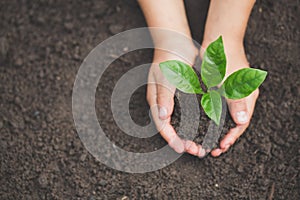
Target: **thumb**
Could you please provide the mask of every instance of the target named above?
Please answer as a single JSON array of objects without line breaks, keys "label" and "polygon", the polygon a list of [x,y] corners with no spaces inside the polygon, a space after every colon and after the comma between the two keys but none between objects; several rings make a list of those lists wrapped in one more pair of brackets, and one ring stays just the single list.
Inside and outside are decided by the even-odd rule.
[{"label": "thumb", "polygon": [[230,113],[235,123],[239,125],[246,124],[248,123],[250,119],[247,103],[246,98],[242,98],[244,99],[234,100],[232,100],[228,99],[227,101],[229,108]]},{"label": "thumb", "polygon": [[159,106],[159,118],[163,120],[164,120],[170,117],[173,111],[174,107],[174,98],[175,88],[169,88],[164,85],[158,84],[157,85],[157,102]]}]

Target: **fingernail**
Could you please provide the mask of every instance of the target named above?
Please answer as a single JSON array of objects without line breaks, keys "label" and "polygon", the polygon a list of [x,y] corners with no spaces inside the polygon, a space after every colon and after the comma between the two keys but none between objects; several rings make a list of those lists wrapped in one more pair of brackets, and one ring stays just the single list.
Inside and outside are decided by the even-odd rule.
[{"label": "fingernail", "polygon": [[161,118],[165,118],[167,115],[167,109],[164,107],[160,107],[159,110],[159,117]]},{"label": "fingernail", "polygon": [[203,158],[206,154],[206,153],[205,149],[201,148],[199,151],[198,156],[199,158]]},{"label": "fingernail", "polygon": [[217,157],[221,155],[222,154],[222,150],[220,149],[214,149],[216,150],[212,151],[212,156]]},{"label": "fingernail", "polygon": [[248,117],[246,112],[244,111],[240,111],[236,113],[237,119],[240,123],[244,123],[248,121]]},{"label": "fingernail", "polygon": [[185,142],[185,151],[189,151],[196,152],[196,154],[198,150],[197,146],[193,145],[193,142],[188,140],[183,142]]}]

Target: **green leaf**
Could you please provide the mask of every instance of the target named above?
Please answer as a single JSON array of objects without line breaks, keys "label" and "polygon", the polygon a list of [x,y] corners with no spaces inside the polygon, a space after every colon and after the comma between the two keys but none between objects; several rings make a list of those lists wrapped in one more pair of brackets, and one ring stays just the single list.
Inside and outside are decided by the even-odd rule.
[{"label": "green leaf", "polygon": [[163,62],[159,64],[160,68],[166,79],[178,89],[186,93],[190,93],[195,94],[193,93],[199,94],[203,94],[198,77],[197,76],[193,69],[188,65],[180,61],[175,60],[171,60],[169,61]]},{"label": "green leaf", "polygon": [[219,125],[222,111],[222,102],[220,94],[216,91],[213,90],[203,95],[201,100],[201,104],[204,110],[208,117],[214,121],[217,125]]},{"label": "green leaf", "polygon": [[210,88],[216,86],[221,83],[225,75],[226,71],[226,57],[225,55],[222,37],[221,35],[217,40],[211,43],[207,48],[204,54],[201,69],[201,76],[203,81],[208,88]]},{"label": "green leaf", "polygon": [[245,68],[237,71],[231,74],[225,81],[222,86],[222,92],[225,97],[231,99],[240,99],[245,97],[249,95],[260,86],[265,79],[267,75],[267,72],[262,70],[250,68]]}]

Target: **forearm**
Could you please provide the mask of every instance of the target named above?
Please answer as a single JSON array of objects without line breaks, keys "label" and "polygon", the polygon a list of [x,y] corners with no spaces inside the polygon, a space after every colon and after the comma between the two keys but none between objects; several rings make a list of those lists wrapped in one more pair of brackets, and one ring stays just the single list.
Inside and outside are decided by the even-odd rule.
[{"label": "forearm", "polygon": [[[156,27],[169,29],[180,33],[185,35],[191,38],[191,34],[189,28],[184,6],[183,0],[138,0],[139,4],[143,11],[146,20],[149,27]],[[154,39],[157,41],[162,41],[161,37],[157,38]],[[167,39],[169,38],[165,38],[163,39]]]},{"label": "forearm", "polygon": [[213,41],[222,35],[224,42],[225,51],[228,58],[228,66],[231,67],[232,66],[245,65],[247,64],[247,60],[245,56],[244,48],[243,44],[244,36],[250,14],[254,4],[256,0],[211,0],[209,11],[205,28],[204,39],[202,45],[205,48]]},{"label": "forearm", "polygon": [[188,60],[192,60],[196,53],[195,48],[192,41],[189,27],[185,11],[183,0],[139,0],[140,7],[142,8],[145,18],[149,27],[155,27],[164,29],[168,29],[170,31],[151,31],[151,33],[155,47],[157,48],[155,52],[156,59],[159,54],[162,57],[162,53],[158,48],[165,48],[171,49],[175,52],[180,54]]},{"label": "forearm", "polygon": [[206,24],[205,29],[204,41],[209,40],[213,40],[220,36],[218,35],[223,35],[224,38],[229,39],[238,43],[242,43],[244,36],[248,20],[253,6],[256,0],[211,0]]}]

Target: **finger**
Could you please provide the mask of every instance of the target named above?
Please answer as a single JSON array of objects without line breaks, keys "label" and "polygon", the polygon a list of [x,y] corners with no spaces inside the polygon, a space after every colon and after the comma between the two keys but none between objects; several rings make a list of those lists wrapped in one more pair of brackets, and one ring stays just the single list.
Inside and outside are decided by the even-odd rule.
[{"label": "finger", "polygon": [[244,124],[246,125],[238,125],[235,127],[230,129],[228,133],[225,136],[220,143],[220,147],[222,151],[222,152],[226,152],[230,147],[232,145],[236,142],[236,141],[243,133],[247,128],[249,124]]},{"label": "finger", "polygon": [[235,123],[239,125],[249,123],[250,120],[254,110],[255,104],[259,94],[259,90],[257,89],[251,94],[247,97],[242,99],[236,100],[227,99],[227,102],[231,116]]},{"label": "finger", "polygon": [[169,123],[169,120],[161,120],[159,117],[159,106],[157,103],[157,95],[156,84],[154,83],[150,83],[150,81],[147,85],[147,100],[150,107],[151,114],[152,118],[154,121],[156,128],[159,132],[163,129],[166,124]]},{"label": "finger", "polygon": [[157,89],[156,91],[157,87],[155,85],[151,83],[147,85],[147,100],[150,106],[152,116],[158,131],[159,131],[162,137],[166,140],[170,147],[174,149],[177,153],[183,153],[185,149],[185,145],[183,140],[177,135],[174,129],[171,125],[170,122],[171,118],[169,117],[164,120],[160,119],[158,115],[159,115],[159,106],[157,103],[156,95]]},{"label": "finger", "polygon": [[227,101],[230,113],[234,122],[237,124],[244,124],[248,123],[250,118],[249,115],[247,104],[247,99],[245,98],[237,100],[232,100],[228,99]]},{"label": "finger", "polygon": [[159,106],[159,117],[162,119],[166,119],[170,117],[173,111],[174,107],[174,97],[175,89],[167,86],[167,83],[163,83],[161,84],[157,84],[157,102]]},{"label": "finger", "polygon": [[[234,128],[230,129],[229,133],[225,136],[223,140],[221,141],[220,146],[223,150],[227,151],[230,146],[239,138],[246,129],[248,126],[250,122],[250,117],[251,119],[254,110],[256,101],[258,96],[259,91],[257,90],[252,93],[252,94],[245,98],[244,98],[242,103],[240,104],[246,104],[246,107],[249,118],[248,122],[244,124],[238,124],[237,122],[237,126]],[[231,113],[232,116],[234,112],[234,111],[238,109],[235,108],[229,108]],[[238,105],[233,103],[229,106]]]},{"label": "finger", "polygon": [[[259,94],[259,90],[257,90],[247,97],[241,102],[235,102],[233,103],[228,100],[227,101],[230,107],[236,105],[240,108],[244,108],[244,103],[246,103],[246,108],[248,113],[249,119],[248,123],[243,124],[239,124],[236,122],[237,118],[235,121],[238,125],[234,128],[230,129],[226,136],[224,137],[220,143],[220,148],[214,149],[211,153],[211,155],[215,157],[220,155],[228,150],[236,141],[243,133],[247,128],[249,124],[252,115],[255,107],[255,104]],[[238,109],[231,107],[230,109],[229,107],[232,117],[234,112],[234,111],[241,110],[243,109]],[[241,103],[240,106],[236,104]],[[246,100],[246,102],[243,101]]]},{"label": "finger", "polygon": [[188,140],[186,141],[185,142],[185,151],[193,155],[197,155],[199,150],[198,147],[193,141]]},{"label": "finger", "polygon": [[186,140],[188,141],[185,141],[185,151],[190,154],[196,156],[200,157],[201,158],[205,156],[206,155],[206,151],[203,149],[201,145],[198,145],[194,142],[190,140]]},{"label": "finger", "polygon": [[222,154],[222,150],[218,148],[215,149],[211,151],[211,155],[214,157],[217,157],[221,155]]},{"label": "finger", "polygon": [[243,133],[247,128],[249,124],[248,122],[248,124],[238,125],[235,127],[230,129],[229,131],[221,141],[220,144],[220,148],[218,148],[214,149],[211,153],[212,156],[217,157],[221,155],[221,154],[226,152],[236,141]]},{"label": "finger", "polygon": [[156,104],[157,104],[156,97],[157,90],[156,89],[156,84],[152,82],[148,82],[147,86],[147,90],[146,94],[147,98],[147,101],[150,107],[151,107]]},{"label": "finger", "polygon": [[172,149],[173,149],[178,153],[183,153],[185,150],[185,141],[180,138],[176,133],[174,129],[170,123],[167,123],[160,132],[162,136],[167,142]]}]

